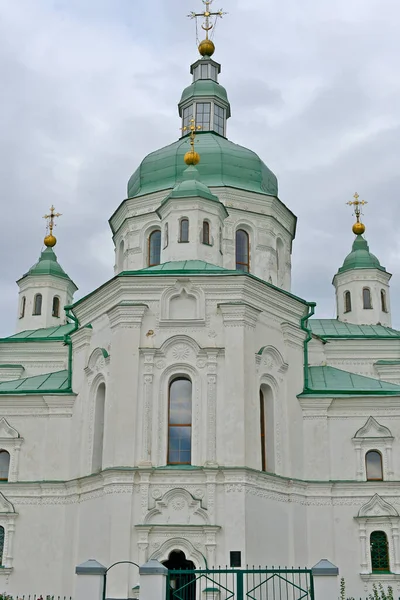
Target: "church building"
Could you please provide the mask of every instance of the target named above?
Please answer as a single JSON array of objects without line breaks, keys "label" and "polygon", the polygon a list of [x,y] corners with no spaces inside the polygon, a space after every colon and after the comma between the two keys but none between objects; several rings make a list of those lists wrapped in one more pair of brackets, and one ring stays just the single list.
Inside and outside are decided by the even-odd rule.
[{"label": "church building", "polygon": [[[244,565],[311,567],[323,557],[337,565],[352,595],[365,597],[375,582],[391,585],[400,596],[400,332],[391,328],[390,274],[369,248],[362,219],[362,202],[357,195],[352,202],[356,218],[341,265],[332,276],[337,308],[337,319],[315,319],[315,304],[291,292],[291,258],[297,217],[279,197],[277,178],[256,153],[229,140],[228,130],[231,108],[211,38],[211,2],[206,2],[205,27],[207,32],[178,105],[182,136],[177,141],[146,156],[128,181],[127,196],[109,218],[115,249],[115,275],[84,297],[74,301],[77,286],[57,260],[53,227],[57,215],[51,207],[48,232],[39,259],[17,282],[19,292],[16,329],[0,341],[0,589],[12,595],[44,594],[74,596],[75,566],[92,557],[107,567],[118,561],[132,561],[140,565],[153,558],[169,566],[193,565],[197,569],[230,564],[233,556]],[[109,573],[107,598],[130,598],[138,581],[137,569],[122,567]],[[59,255],[68,253],[68,246],[60,244]]]}]

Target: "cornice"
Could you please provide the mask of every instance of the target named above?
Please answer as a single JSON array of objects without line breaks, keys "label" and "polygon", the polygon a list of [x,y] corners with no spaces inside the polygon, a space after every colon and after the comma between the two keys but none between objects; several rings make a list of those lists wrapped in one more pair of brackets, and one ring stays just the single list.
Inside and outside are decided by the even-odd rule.
[{"label": "cornice", "polygon": [[142,304],[130,302],[122,302],[107,311],[110,322],[110,326],[112,330],[120,327],[125,328],[140,328],[142,323],[143,317],[148,308],[148,304]]},{"label": "cornice", "polygon": [[218,307],[222,314],[223,322],[226,327],[236,327],[234,326],[244,325],[251,328],[255,328],[261,311],[253,306],[243,303],[228,303],[224,304],[219,304]]}]

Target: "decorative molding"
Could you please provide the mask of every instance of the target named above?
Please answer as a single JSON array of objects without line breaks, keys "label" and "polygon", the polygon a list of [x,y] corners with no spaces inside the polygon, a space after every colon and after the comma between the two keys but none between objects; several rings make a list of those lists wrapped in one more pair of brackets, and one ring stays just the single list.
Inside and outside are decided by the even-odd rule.
[{"label": "decorative molding", "polygon": [[386,501],[377,494],[375,494],[366,504],[361,507],[358,513],[357,518],[389,517],[394,517],[399,518],[399,515],[396,509]]},{"label": "decorative molding", "polygon": [[374,417],[370,416],[364,426],[358,430],[352,440],[355,449],[357,470],[356,477],[359,482],[367,479],[366,474],[365,455],[368,450],[377,450],[381,452],[383,461],[382,465],[384,478],[389,481],[393,479],[394,475],[392,460],[394,439],[390,430],[386,427],[380,424]]},{"label": "decorative molding", "polygon": [[222,313],[223,321],[225,327],[242,327],[244,326],[251,329],[254,329],[257,323],[259,315],[262,311],[246,303],[226,303],[222,304],[218,304],[218,307]]},{"label": "decorative molding", "polygon": [[297,348],[302,347],[305,339],[305,332],[295,325],[291,323],[285,322],[281,324],[281,329],[285,345],[291,346]]},{"label": "decorative molding", "polygon": [[[205,295],[203,289],[199,286],[193,285],[188,279],[178,279],[173,286],[169,287],[162,293],[160,301],[160,314],[159,323],[160,327],[196,327],[205,325]],[[172,315],[172,302],[179,302],[179,298],[182,301],[192,299],[195,303],[193,312],[189,311],[187,315],[182,314],[178,317]]]},{"label": "decorative molding", "polygon": [[374,417],[370,416],[364,426],[357,431],[353,439],[369,439],[381,438],[394,439],[390,430],[386,427],[378,423]]},{"label": "decorative molding", "polygon": [[109,319],[111,330],[122,327],[123,328],[141,328],[143,318],[145,313],[148,308],[148,304],[144,304],[129,302],[122,302],[109,309],[107,312]]}]

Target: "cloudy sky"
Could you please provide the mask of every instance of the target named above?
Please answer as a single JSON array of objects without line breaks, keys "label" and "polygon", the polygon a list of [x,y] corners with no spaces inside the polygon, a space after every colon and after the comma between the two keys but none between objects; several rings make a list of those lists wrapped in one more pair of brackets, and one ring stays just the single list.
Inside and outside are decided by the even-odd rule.
[{"label": "cloudy sky", "polygon": [[[185,15],[202,6],[199,0],[0,0],[0,155],[1,201],[0,336],[14,332],[17,309],[17,287],[14,282],[39,258],[45,226],[42,216],[53,202],[63,216],[57,228],[59,261],[85,295],[113,275],[114,256],[108,219],[125,195],[128,178],[146,154],[178,138],[180,125],[176,108],[182,89],[190,83],[189,64],[197,59],[195,26]],[[395,312],[400,296],[400,199],[400,117],[399,36],[400,6],[397,0],[216,0],[229,14],[216,30],[216,59],[223,64],[221,83],[227,87],[233,109],[227,137],[256,151],[279,178],[281,199],[299,218],[297,235],[293,248],[293,292],[318,303],[318,317],[334,317],[334,295],[330,280],[352,245],[352,215],[347,203],[356,191],[369,203],[364,213],[371,249],[394,276],[392,282],[392,306]],[[400,310],[393,322],[400,329]]]}]

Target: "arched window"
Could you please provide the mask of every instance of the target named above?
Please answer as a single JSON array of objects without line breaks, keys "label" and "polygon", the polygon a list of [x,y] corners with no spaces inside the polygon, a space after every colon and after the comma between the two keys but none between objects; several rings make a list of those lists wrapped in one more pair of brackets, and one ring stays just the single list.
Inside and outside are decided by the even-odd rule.
[{"label": "arched window", "polygon": [[205,244],[210,245],[210,225],[208,221],[204,220],[203,222],[202,239],[202,243]]},{"label": "arched window", "polygon": [[166,248],[168,246],[169,240],[169,230],[168,223],[166,223],[164,229],[164,246],[162,247]]},{"label": "arched window", "polygon": [[92,473],[102,471],[103,461],[104,425],[105,417],[105,407],[106,387],[104,383],[102,383],[97,387],[95,402],[95,412],[93,440]]},{"label": "arched window", "polygon": [[8,481],[9,473],[10,458],[10,454],[5,450],[0,450],[0,481]]},{"label": "arched window", "polygon": [[192,382],[187,378],[176,378],[170,383],[169,390],[169,415],[168,438],[168,464],[191,464],[191,438],[192,416]]},{"label": "arched window", "polygon": [[183,243],[188,242],[189,242],[189,221],[187,218],[183,218],[180,222],[180,229],[179,242]]},{"label": "arched window", "polygon": [[365,457],[366,467],[366,473],[367,481],[383,481],[383,474],[382,457],[381,453],[376,450],[372,450],[367,452]]},{"label": "arched window", "polygon": [[363,288],[363,308],[366,309],[372,309],[371,294],[371,292],[369,288]]},{"label": "arched window", "polygon": [[221,256],[223,253],[223,237],[222,228],[220,228],[219,231],[219,249]]},{"label": "arched window", "polygon": [[381,292],[381,310],[386,313],[388,312],[387,307],[386,294],[385,290],[382,289]]},{"label": "arched window", "polygon": [[249,266],[250,268],[249,259],[249,236],[247,232],[239,228],[236,233],[236,269],[242,271],[249,272]]},{"label": "arched window", "polygon": [[390,572],[389,551],[388,541],[386,533],[382,531],[373,531],[370,536],[370,544],[371,560],[372,572]]},{"label": "arched window", "polygon": [[273,393],[271,387],[267,385],[262,385],[259,393],[260,405],[260,430],[261,452],[261,468],[263,471],[274,472],[275,468],[274,428],[274,416]]},{"label": "arched window", "polygon": [[345,291],[344,296],[345,308],[344,312],[346,313],[351,312],[352,308],[351,301],[351,295],[350,291]]},{"label": "arched window", "polygon": [[150,234],[148,244],[149,248],[148,249],[148,266],[155,266],[160,264],[161,254],[161,230],[155,230]]},{"label": "arched window", "polygon": [[3,556],[4,552],[5,536],[5,531],[3,526],[0,526],[0,566],[3,566]]},{"label": "arched window", "polygon": [[37,293],[34,299],[34,306],[33,315],[37,316],[40,315],[41,315],[42,309],[42,295]]},{"label": "arched window", "polygon": [[26,298],[27,297],[23,296],[21,301],[20,312],[20,318],[23,318],[25,316],[26,302]]},{"label": "arched window", "polygon": [[119,245],[118,256],[117,265],[118,263],[118,273],[121,273],[124,269],[124,261],[125,249],[125,245],[123,240],[122,239]]},{"label": "arched window", "polygon": [[55,317],[59,318],[60,316],[60,298],[56,296],[53,299],[52,312],[52,316]]}]

